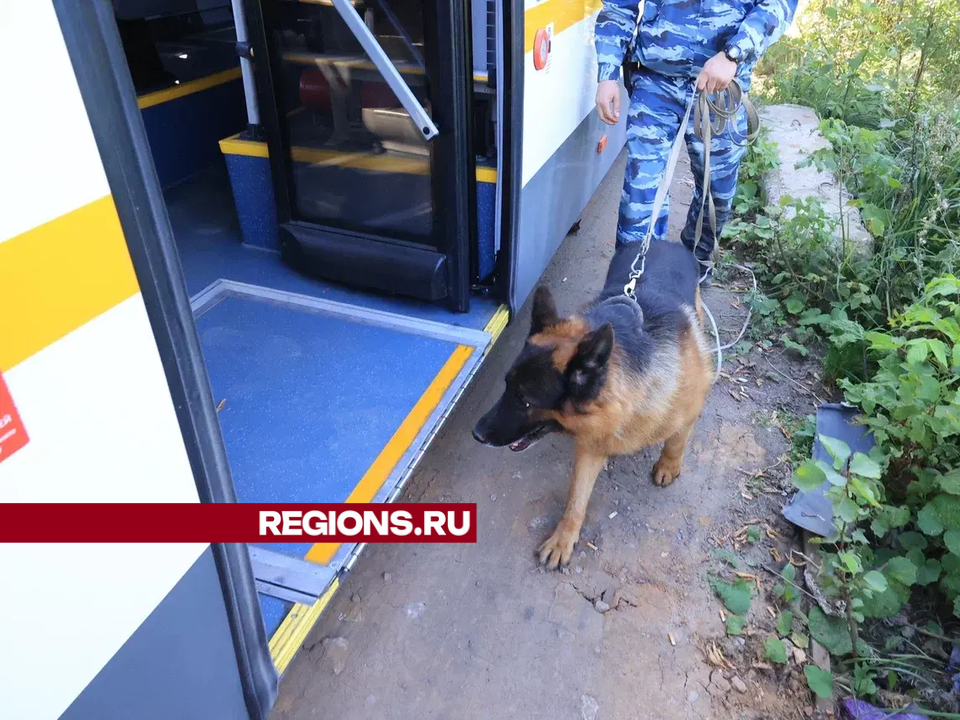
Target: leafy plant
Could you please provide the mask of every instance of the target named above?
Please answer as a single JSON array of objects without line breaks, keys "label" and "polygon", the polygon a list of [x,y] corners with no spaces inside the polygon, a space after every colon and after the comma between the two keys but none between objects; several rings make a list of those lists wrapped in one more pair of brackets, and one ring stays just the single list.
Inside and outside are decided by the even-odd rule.
[{"label": "leafy plant", "polygon": [[892,115],[905,114],[951,87],[960,71],[960,27],[956,20],[960,8],[956,0],[929,0],[925,2],[899,2],[895,0],[876,0],[866,3],[856,0],[812,0],[798,21],[800,35],[775,45],[758,70],[762,74],[776,69],[775,82],[769,88],[769,95],[778,102],[798,102],[814,106],[823,117],[839,117],[866,127],[874,127]]},{"label": "leafy plant", "polygon": [[[845,265],[846,259],[834,239],[835,222],[816,199],[799,199],[783,197],[778,205],[768,205],[754,218],[733,218],[724,228],[723,237],[729,240],[727,247],[733,252],[748,255],[753,259],[753,268],[762,284],[769,289],[767,295],[756,293],[750,306],[761,317],[774,317],[777,326],[782,326],[789,313],[796,315],[811,304],[811,299],[820,294],[830,298],[837,268]],[[779,307],[779,301],[783,301],[787,307]]]},{"label": "leafy plant", "polygon": [[828,671],[826,671],[813,664],[809,664],[804,667],[804,674],[809,687],[817,697],[828,699],[832,697],[834,684],[833,675]]},{"label": "leafy plant", "polygon": [[741,635],[746,622],[746,618],[739,615],[732,615],[727,617],[725,625],[727,635],[733,636],[737,636]]},{"label": "leafy plant", "polygon": [[[960,303],[960,281],[949,275],[930,282],[922,299],[897,314],[889,321],[895,333],[874,331],[864,335],[878,368],[868,383],[840,382],[849,401],[861,406],[865,414],[864,422],[874,433],[876,440],[888,449],[893,462],[894,481],[905,483],[917,478],[909,494],[919,500],[931,499],[941,492],[951,496],[960,495],[960,475],[951,472],[960,465],[960,446],[954,441],[960,433]],[[932,521],[940,512],[927,510],[928,530],[937,527]]]},{"label": "leafy plant", "polygon": [[[821,435],[819,440],[832,459],[832,463],[812,459],[800,467],[794,477],[794,482],[800,490],[811,491],[826,482],[830,485],[824,494],[833,504],[835,535],[831,538],[832,550],[820,552],[824,562],[820,576],[825,590],[841,597],[846,605],[852,653],[857,651],[857,624],[863,621],[865,602],[888,590],[888,577],[877,570],[868,570],[874,559],[867,537],[860,528],[862,522],[868,520],[877,509],[881,508],[885,490],[879,481],[882,475],[882,468],[876,461],[861,453],[853,453],[845,442]],[[908,586],[916,580],[907,581],[908,569],[902,565],[906,558],[892,558],[886,569],[900,582]],[[811,616],[811,632],[814,633],[813,616]]]},{"label": "leafy plant", "polygon": [[819,581],[826,596],[841,600],[846,617],[830,617],[815,606],[809,614],[809,632],[838,657],[852,654],[850,688],[856,696],[874,696],[881,682],[889,687],[905,675],[919,682],[924,672],[910,665],[910,656],[901,655],[886,664],[860,645],[858,627],[869,617],[891,617],[897,614],[917,587],[936,587],[960,617],[960,318],[960,280],[951,274],[928,283],[919,299],[894,314],[886,331],[872,330],[862,335],[873,372],[865,381],[841,379],[847,400],[863,408],[862,421],[873,433],[877,446],[872,456],[855,453],[839,440],[821,436],[819,441],[830,457],[830,462],[809,460],[795,470],[794,484],[805,491],[826,483],[834,514],[834,534],[821,544]]},{"label": "leafy plant", "polygon": [[852,651],[852,642],[846,624],[842,619],[826,615],[819,607],[814,607],[810,610],[808,627],[811,637],[825,647],[833,655],[846,655]]},{"label": "leafy plant", "polygon": [[732,551],[722,548],[718,548],[713,551],[712,555],[728,564],[736,570],[740,569],[740,562],[737,557]]},{"label": "leafy plant", "polygon": [[867,663],[855,663],[853,667],[853,690],[855,695],[860,696],[873,696],[879,691],[875,681],[878,676],[876,670]]},{"label": "leafy plant", "polygon": [[915,584],[926,586],[936,582],[957,611],[960,607],[960,422],[960,281],[949,275],[929,283],[922,298],[891,318],[892,333],[871,332],[866,337],[878,368],[870,380],[863,383],[841,382],[848,400],[859,404],[864,410],[864,421],[890,459],[886,485],[900,509],[892,524],[890,512],[872,527],[878,538],[884,538],[893,527],[909,528],[897,534],[894,548],[903,555],[887,560],[893,569],[885,575],[896,583],[892,589],[904,602],[909,595],[905,588]]},{"label": "leafy plant", "polygon": [[800,462],[811,455],[814,438],[816,434],[816,419],[815,415],[811,414],[796,420],[791,429],[791,459],[795,464]]},{"label": "leafy plant", "polygon": [[754,215],[765,203],[761,180],[765,174],[779,167],[780,163],[776,143],[769,140],[769,132],[767,128],[761,127],[760,137],[750,146],[750,151],[741,164],[740,168],[736,194],[733,202],[734,212],[738,215]]},{"label": "leafy plant", "polygon": [[710,578],[711,586],[730,612],[736,615],[744,615],[748,612],[753,594],[753,586],[741,578],[732,583],[727,582],[717,578]]},{"label": "leafy plant", "polygon": [[777,619],[776,629],[778,634],[782,637],[787,636],[790,634],[793,621],[793,613],[788,610],[781,612]]},{"label": "leafy plant", "polygon": [[782,598],[787,603],[792,603],[798,596],[798,592],[795,584],[796,576],[796,567],[788,562],[781,573],[784,583],[778,583],[774,586],[773,595],[778,598]]},{"label": "leafy plant", "polygon": [[[960,0],[810,0],[798,21],[799,33],[776,44],[757,68],[753,92],[766,101],[798,103],[817,109],[828,145],[805,161],[836,176],[873,239],[872,253],[854,252],[845,221],[838,225],[817,200],[787,198],[771,207],[758,180],[775,165],[774,148],[767,139],[751,147],[744,162],[743,187],[734,200],[735,216],[724,229],[723,247],[754,269],[761,289],[746,299],[754,313],[754,341],[805,356],[822,356],[826,380],[835,382],[847,401],[859,406],[877,445],[868,458],[826,438],[820,440],[832,457],[827,463],[808,462],[810,436],[794,441],[795,485],[807,489],[827,483],[835,517],[834,533],[820,544],[819,583],[837,615],[810,608],[809,633],[836,655],[845,656],[841,686],[866,697],[904,683],[920,689],[924,673],[898,633],[883,648],[868,648],[858,628],[870,618],[893,618],[919,590],[960,615],[960,282],[960,105],[955,78],[960,77]],[[809,665],[804,671],[812,691],[829,697],[834,678]],[[794,566],[787,564],[773,593],[788,602],[796,598]],[[781,614],[777,632],[787,629]]]},{"label": "leafy plant", "polygon": [[784,665],[787,661],[787,656],[786,647],[784,641],[775,637],[769,637],[765,644],[765,654],[766,658],[775,663]]}]

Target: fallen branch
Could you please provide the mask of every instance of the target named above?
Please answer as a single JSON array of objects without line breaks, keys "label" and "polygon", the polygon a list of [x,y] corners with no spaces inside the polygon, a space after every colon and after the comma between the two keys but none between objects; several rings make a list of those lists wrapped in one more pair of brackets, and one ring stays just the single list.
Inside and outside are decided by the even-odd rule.
[{"label": "fallen branch", "polygon": [[911,627],[919,633],[926,636],[946,642],[951,643],[951,645],[957,644],[957,640],[928,630],[911,625]]},{"label": "fallen branch", "polygon": [[944,718],[948,718],[956,720],[960,720],[960,714],[956,713],[942,712],[918,708],[911,704],[899,709],[891,711],[892,715],[890,716],[906,713],[931,717]]},{"label": "fallen branch", "polygon": [[760,470],[754,471],[749,471],[742,468],[737,468],[737,471],[750,477],[756,478],[765,477],[767,472],[777,468],[784,462],[784,458],[782,457],[774,464],[766,467]]},{"label": "fallen branch", "polygon": [[[795,549],[791,549],[791,554],[796,554],[803,558],[806,562],[811,564],[819,573],[820,567],[814,559],[807,555],[805,553]],[[806,563],[794,563],[791,557],[791,564],[798,565],[802,565]]]},{"label": "fallen branch", "polygon": [[799,591],[803,593],[815,601],[817,601],[816,596],[812,595],[807,589],[784,577],[781,573],[760,563],[760,567],[771,574],[776,576]]},{"label": "fallen branch", "polygon": [[839,613],[826,599],[821,591],[808,567],[805,567],[803,574],[804,580],[807,586],[811,591],[807,594],[815,600],[822,611],[826,614],[831,616],[838,617]]}]

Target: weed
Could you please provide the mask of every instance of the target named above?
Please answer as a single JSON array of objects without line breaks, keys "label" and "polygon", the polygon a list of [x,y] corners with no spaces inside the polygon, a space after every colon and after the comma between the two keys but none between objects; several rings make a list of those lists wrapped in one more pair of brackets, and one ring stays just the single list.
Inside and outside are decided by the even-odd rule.
[{"label": "weed", "polygon": [[[755,89],[765,101],[798,103],[816,108],[829,145],[805,161],[837,176],[874,240],[872,253],[854,252],[844,223],[837,224],[816,200],[786,198],[771,207],[757,180],[777,162],[767,138],[751,147],[743,166],[743,186],[734,201],[735,216],[723,231],[730,254],[754,267],[761,289],[747,298],[755,318],[753,342],[776,342],[793,354],[823,356],[824,373],[863,413],[862,421],[873,433],[877,445],[871,456],[857,455],[831,438],[820,438],[834,462],[801,462],[810,456],[813,437],[812,417],[793,427],[784,415],[780,426],[792,436],[796,486],[807,489],[827,483],[834,510],[835,533],[820,545],[820,587],[843,614],[838,618],[811,609],[809,633],[844,660],[835,686],[866,697],[906,685],[918,690],[932,687],[930,658],[896,635],[878,644],[860,632],[868,618],[893,618],[922,589],[933,614],[960,614],[960,280],[960,105],[955,78],[960,77],[960,0],[905,2],[898,0],[811,0],[799,22],[800,33],[774,46],[758,68]],[[813,692],[828,696],[835,678],[812,670],[805,675]],[[775,589],[784,600],[793,587],[787,581]],[[780,658],[778,642],[769,642],[767,654]]]}]

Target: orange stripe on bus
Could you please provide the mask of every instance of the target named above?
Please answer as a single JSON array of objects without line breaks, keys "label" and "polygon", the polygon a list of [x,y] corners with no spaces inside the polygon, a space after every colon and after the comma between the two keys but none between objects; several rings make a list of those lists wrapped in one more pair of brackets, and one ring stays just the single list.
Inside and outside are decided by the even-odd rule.
[{"label": "orange stripe on bus", "polygon": [[112,196],[108,195],[31,230],[0,243],[0,293],[4,301],[0,316],[0,370],[8,370],[138,292],[139,288]]},{"label": "orange stripe on bus", "polygon": [[547,0],[527,9],[524,14],[524,52],[529,53],[533,51],[537,30],[546,29],[549,24],[553,23],[553,36],[557,35],[588,17],[599,10],[602,6],[602,0]]},{"label": "orange stripe on bus", "polygon": [[[427,420],[468,360],[475,348],[461,344],[452,353],[428,387],[346,500],[347,503],[368,503],[372,501],[425,424]],[[304,557],[309,561],[326,565],[334,556],[340,547],[339,543],[315,543]]]}]

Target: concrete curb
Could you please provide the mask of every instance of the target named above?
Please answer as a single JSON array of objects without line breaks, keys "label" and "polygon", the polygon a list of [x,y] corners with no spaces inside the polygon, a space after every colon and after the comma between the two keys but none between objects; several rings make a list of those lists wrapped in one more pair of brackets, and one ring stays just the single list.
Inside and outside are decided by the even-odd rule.
[{"label": "concrete curb", "polygon": [[838,220],[835,236],[838,246],[842,241],[841,223],[852,246],[851,250],[858,257],[868,257],[873,251],[873,238],[863,225],[859,209],[849,204],[852,199],[849,193],[830,172],[818,170],[812,166],[797,169],[798,164],[820,149],[830,147],[829,141],[822,136],[819,130],[820,121],[813,109],[796,105],[784,104],[763,107],[759,112],[762,125],[769,130],[769,139],[777,144],[780,166],[768,172],[762,177],[761,182],[769,204],[777,205],[783,197],[819,199],[828,215]]}]

